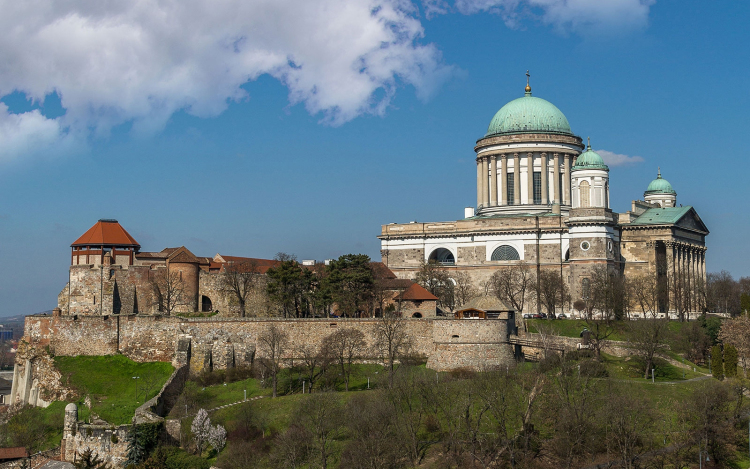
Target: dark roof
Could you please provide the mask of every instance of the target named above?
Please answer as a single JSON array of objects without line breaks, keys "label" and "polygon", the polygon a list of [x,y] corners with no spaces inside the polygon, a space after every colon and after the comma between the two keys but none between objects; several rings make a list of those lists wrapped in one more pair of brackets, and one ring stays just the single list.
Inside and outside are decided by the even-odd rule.
[{"label": "dark roof", "polygon": [[[220,266],[220,271],[224,271],[226,264],[232,264],[244,269],[255,271],[264,275],[268,270],[268,269],[278,267],[281,263],[281,261],[276,260],[252,258],[233,256],[228,256],[217,254],[214,259],[209,268],[212,269],[216,268],[217,264]],[[218,256],[226,262],[217,261]]]},{"label": "dark roof", "polygon": [[371,262],[370,265],[375,279],[396,279],[397,277],[384,263],[380,262]]},{"label": "dark roof", "polygon": [[471,299],[456,312],[459,312],[473,310],[485,312],[503,312],[513,310],[496,297],[489,295],[483,295]]},{"label": "dark roof", "polygon": [[431,300],[437,300],[438,298],[432,294],[420,285],[414,282],[403,294],[401,297],[404,300],[418,301]]},{"label": "dark roof", "polygon": [[376,279],[375,283],[379,287],[386,290],[404,290],[409,288],[414,282],[408,279],[400,279],[396,278],[392,279],[388,278],[389,279]]},{"label": "dark roof", "polygon": [[0,460],[17,459],[28,457],[28,453],[24,447],[11,447],[9,448],[0,448]]},{"label": "dark roof", "polygon": [[140,248],[138,242],[115,220],[100,220],[74,242],[71,246],[83,246],[87,245],[104,246],[127,246]]}]

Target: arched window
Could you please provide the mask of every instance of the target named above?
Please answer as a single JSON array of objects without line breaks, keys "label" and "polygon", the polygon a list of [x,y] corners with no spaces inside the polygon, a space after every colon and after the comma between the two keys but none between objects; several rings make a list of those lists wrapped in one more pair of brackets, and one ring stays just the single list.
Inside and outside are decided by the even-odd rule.
[{"label": "arched window", "polygon": [[511,246],[507,245],[501,245],[494,250],[491,257],[491,261],[505,261],[520,260],[519,254],[517,250]]},{"label": "arched window", "polygon": [[567,261],[571,260],[570,259],[570,251],[568,248],[565,252],[564,260]]},{"label": "arched window", "polygon": [[455,265],[455,258],[451,251],[447,249],[443,248],[438,248],[431,253],[429,257],[429,261],[434,261],[442,265]]},{"label": "arched window", "polygon": [[590,186],[588,182],[584,180],[580,182],[579,186],[580,202],[580,207],[583,208],[590,207]]}]

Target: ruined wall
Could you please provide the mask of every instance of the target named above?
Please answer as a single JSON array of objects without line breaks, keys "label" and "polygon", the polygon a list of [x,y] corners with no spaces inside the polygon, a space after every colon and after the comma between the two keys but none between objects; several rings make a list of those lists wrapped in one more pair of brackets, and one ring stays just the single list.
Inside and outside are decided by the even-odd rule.
[{"label": "ruined wall", "polygon": [[[177,367],[188,363],[192,372],[249,365],[255,357],[266,358],[266,350],[257,338],[273,325],[286,334],[290,342],[285,354],[287,359],[297,358],[295,345],[304,344],[319,347],[327,336],[340,329],[352,328],[362,331],[366,345],[361,351],[362,358],[380,358],[376,345],[379,319],[291,319],[225,318],[188,318],[138,315],[122,316],[51,316],[41,315],[26,317],[25,340],[35,347],[49,350],[52,354],[65,356],[122,354],[136,361],[170,361]],[[473,344],[472,358],[463,358],[460,366],[485,367],[484,361],[505,360],[509,358],[496,351],[504,347],[508,347],[505,320],[472,321],[436,318],[405,319],[402,325],[412,344],[413,353],[431,358],[438,352],[457,355],[448,348],[439,348],[438,344]],[[458,356],[441,359],[440,367],[449,367],[458,362]],[[485,357],[479,352],[485,344],[489,354]],[[454,335],[464,339],[456,342]]]}]

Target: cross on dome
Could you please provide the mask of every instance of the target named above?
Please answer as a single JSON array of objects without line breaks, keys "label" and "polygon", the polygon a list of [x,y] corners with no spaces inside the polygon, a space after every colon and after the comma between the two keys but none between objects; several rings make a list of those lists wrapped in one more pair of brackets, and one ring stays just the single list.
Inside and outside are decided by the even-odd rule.
[{"label": "cross on dome", "polygon": [[526,73],[527,80],[527,84],[525,88],[525,92],[528,94],[532,93],[531,92],[531,88],[529,83],[530,75],[529,70],[527,70]]}]

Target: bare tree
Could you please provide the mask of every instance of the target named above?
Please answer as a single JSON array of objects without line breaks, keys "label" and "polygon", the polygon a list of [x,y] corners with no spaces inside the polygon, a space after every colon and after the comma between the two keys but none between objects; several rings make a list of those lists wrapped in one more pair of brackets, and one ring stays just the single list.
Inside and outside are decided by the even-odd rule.
[{"label": "bare tree", "polygon": [[630,322],[629,327],[629,337],[631,342],[635,347],[635,352],[644,359],[645,363],[644,378],[648,378],[648,374],[652,367],[654,357],[657,356],[664,347],[664,343],[668,330],[668,320],[664,319],[652,318],[650,319],[644,319]]},{"label": "bare tree", "polygon": [[437,303],[439,307],[443,307],[451,311],[455,310],[456,301],[453,282],[451,280],[448,270],[436,261],[430,260],[429,262],[423,263],[416,275],[416,282],[438,298]]},{"label": "bare tree", "polygon": [[150,281],[155,291],[156,295],[158,311],[170,315],[177,311],[181,306],[187,306],[189,302],[186,285],[182,278],[181,272],[167,268],[161,268],[151,272]]},{"label": "bare tree", "polygon": [[536,283],[531,286],[536,293],[541,305],[546,309],[549,320],[554,318],[558,307],[562,308],[569,300],[569,292],[566,283],[558,270],[542,269],[538,274]]},{"label": "bare tree", "polygon": [[224,271],[220,278],[221,285],[221,289],[233,297],[237,302],[240,308],[240,313],[241,317],[246,317],[246,303],[253,290],[256,286],[259,273],[259,268],[257,262],[251,258],[247,260],[238,262],[233,261],[227,262],[224,266]]},{"label": "bare tree", "polygon": [[277,397],[277,392],[278,374],[281,369],[282,361],[288,342],[288,335],[273,323],[268,329],[259,335],[258,341],[266,355],[261,361],[262,365],[268,370],[272,378],[272,382],[273,392],[272,397]]},{"label": "bare tree", "polygon": [[707,304],[709,311],[719,313],[719,312],[734,315],[738,314],[741,310],[740,298],[741,294],[741,288],[739,283],[734,280],[731,274],[727,270],[719,272],[708,273],[706,280]]},{"label": "bare tree", "polygon": [[464,305],[474,297],[478,296],[479,292],[471,279],[471,276],[465,272],[455,272],[450,275],[450,277],[455,285],[453,286],[455,303],[458,306]]},{"label": "bare tree", "polygon": [[334,441],[340,436],[342,429],[342,423],[343,407],[338,396],[333,393],[317,393],[304,400],[297,411],[296,422],[308,431],[311,437],[312,454],[317,456],[317,466],[323,469],[329,468],[329,462],[334,453]]},{"label": "bare tree", "polygon": [[311,344],[301,344],[296,347],[296,353],[301,359],[304,376],[309,384],[308,392],[312,392],[314,385],[322,375],[323,376],[328,369],[332,361],[332,357],[325,351]]},{"label": "bare tree", "polygon": [[631,302],[642,311],[644,319],[650,315],[656,319],[659,307],[660,287],[657,275],[653,273],[646,273],[632,276],[626,279],[626,284]]},{"label": "bare tree", "polygon": [[[626,388],[615,387],[609,391],[608,405],[605,406],[604,416],[607,427],[606,435],[608,442],[619,454],[624,469],[632,469],[636,467],[634,460],[636,456],[646,450],[653,440],[654,426],[657,413],[648,400],[644,400],[641,396],[634,395]],[[610,381],[609,386],[614,384]]]},{"label": "bare tree", "polygon": [[406,462],[401,458],[398,448],[400,444],[396,430],[396,409],[379,394],[361,393],[353,396],[347,403],[346,409],[347,425],[352,437],[342,453],[341,467],[356,469],[398,469],[406,466]]},{"label": "bare tree", "polygon": [[511,265],[505,266],[493,274],[490,280],[491,289],[495,296],[507,305],[512,307],[519,313],[523,313],[527,291],[530,287],[531,279],[531,273],[527,264],[523,262],[519,262]]},{"label": "bare tree", "polygon": [[345,390],[349,391],[349,384],[355,358],[360,355],[366,344],[363,333],[359,329],[347,328],[338,330],[325,338],[323,342],[323,348],[326,354],[338,363],[345,385]]},{"label": "bare tree", "polygon": [[376,337],[376,344],[375,344],[389,369],[389,376],[390,384],[393,385],[393,375],[395,368],[395,363],[403,354],[409,350],[411,346],[411,342],[405,330],[406,323],[404,319],[396,314],[388,313],[384,313],[378,322],[375,329]]}]

